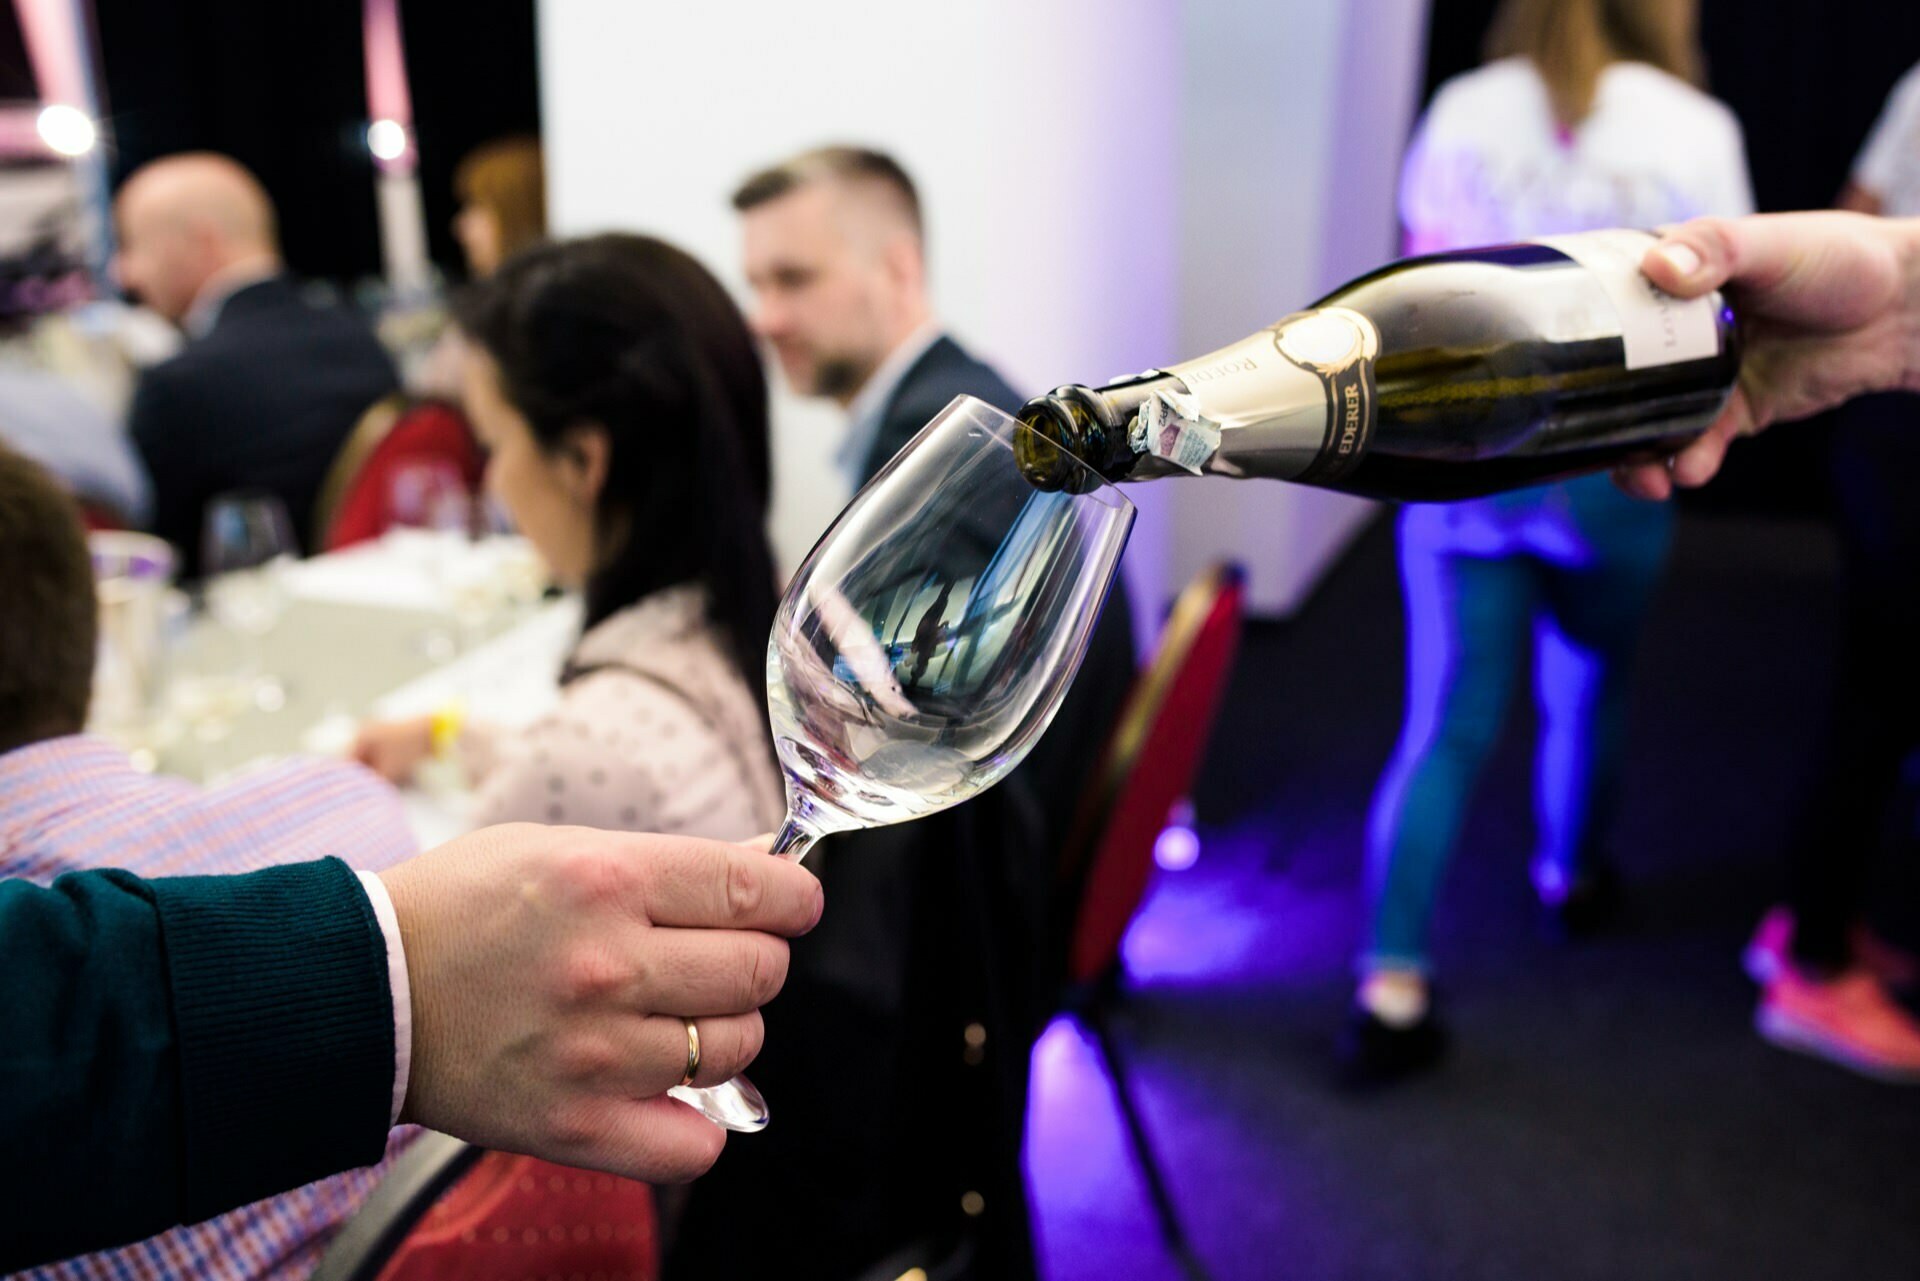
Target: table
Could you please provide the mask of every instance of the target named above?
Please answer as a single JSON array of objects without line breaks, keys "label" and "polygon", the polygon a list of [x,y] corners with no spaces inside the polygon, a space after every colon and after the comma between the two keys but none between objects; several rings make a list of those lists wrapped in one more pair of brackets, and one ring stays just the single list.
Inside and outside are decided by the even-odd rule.
[{"label": "table", "polygon": [[[286,605],[276,625],[253,643],[261,670],[278,680],[278,698],[231,676],[249,640],[205,614],[175,621],[164,667],[167,673],[154,723],[133,747],[141,764],[196,781],[212,782],[286,754],[344,754],[360,721],[426,714],[457,698],[474,718],[507,725],[528,724],[556,703],[558,670],[579,631],[581,611],[577,597],[540,600],[530,591],[501,590],[478,612],[462,594],[481,581],[511,585],[531,552],[520,539],[495,539],[435,553],[460,562],[456,572],[423,556],[418,536],[406,535],[303,561],[279,575]],[[442,769],[402,795],[422,845],[437,843],[467,828],[462,782]],[[210,685],[229,691],[221,715],[193,717],[206,706],[182,695]]]}]

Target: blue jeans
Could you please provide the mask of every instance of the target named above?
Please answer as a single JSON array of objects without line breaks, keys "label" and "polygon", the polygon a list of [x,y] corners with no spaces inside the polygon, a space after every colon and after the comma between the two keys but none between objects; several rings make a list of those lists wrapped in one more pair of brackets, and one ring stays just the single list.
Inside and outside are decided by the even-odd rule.
[{"label": "blue jeans", "polygon": [[1370,925],[1362,966],[1428,969],[1428,930],[1438,888],[1482,767],[1496,743],[1530,636],[1535,646],[1540,735],[1535,758],[1536,878],[1572,882],[1592,854],[1601,825],[1610,817],[1619,783],[1632,652],[1671,539],[1671,510],[1627,498],[1604,477],[1590,478],[1467,503],[1407,507],[1397,526],[1407,619],[1407,707],[1402,734],[1373,801],[1368,830]]}]

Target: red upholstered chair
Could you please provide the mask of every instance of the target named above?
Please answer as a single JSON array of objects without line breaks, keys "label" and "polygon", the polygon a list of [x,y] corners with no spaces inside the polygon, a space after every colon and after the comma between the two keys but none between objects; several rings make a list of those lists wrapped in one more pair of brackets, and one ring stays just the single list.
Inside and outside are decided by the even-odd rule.
[{"label": "red upholstered chair", "polygon": [[370,1200],[336,1238],[313,1275],[313,1281],[521,1281],[528,1277],[599,1276],[605,1281],[653,1281],[658,1274],[659,1248],[654,1192],[648,1185],[617,1177],[566,1168],[530,1157],[483,1151],[438,1134],[426,1134],[397,1159]]},{"label": "red upholstered chair", "polygon": [[441,464],[458,476],[470,496],[480,491],[486,460],[459,408],[438,400],[415,400],[397,393],[376,403],[363,416],[336,457],[315,503],[316,544],[328,552],[380,536],[395,523],[391,503],[394,476],[402,469],[421,464]]},{"label": "red upholstered chair", "polygon": [[1113,1084],[1122,1119],[1166,1243],[1189,1276],[1205,1276],[1179,1224],[1128,1085],[1124,1063],[1111,1032],[1108,1011],[1122,980],[1120,945],[1142,901],[1155,866],[1155,846],[1174,806],[1188,797],[1233,667],[1242,625],[1244,575],[1236,565],[1220,565],[1194,579],[1176,601],[1152,661],[1129,695],[1063,853],[1059,871],[1062,901],[1072,904],[1064,929],[1068,986],[1065,1007],[1092,1032]]}]

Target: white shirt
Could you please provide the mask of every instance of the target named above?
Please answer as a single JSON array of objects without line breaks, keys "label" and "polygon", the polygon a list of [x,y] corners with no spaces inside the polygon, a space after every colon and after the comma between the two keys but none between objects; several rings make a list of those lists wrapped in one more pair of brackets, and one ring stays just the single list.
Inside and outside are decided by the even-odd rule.
[{"label": "white shirt", "polygon": [[1529,60],[1509,57],[1455,78],[1442,85],[1409,145],[1400,188],[1400,211],[1411,241],[1423,250],[1504,243],[1539,235],[1625,226],[1647,228],[1700,215],[1738,216],[1753,212],[1753,200],[1739,123],[1728,107],[1675,77],[1644,63],[1616,62],[1600,74],[1590,115],[1569,131],[1555,120],[1545,84]]},{"label": "white shirt", "polygon": [[1855,163],[1852,176],[1855,183],[1880,199],[1885,215],[1899,217],[1920,216],[1920,65],[1916,65],[1897,83]]},{"label": "white shirt", "polygon": [[903,378],[943,334],[936,322],[928,321],[899,344],[875,370],[849,405],[847,431],[835,456],[835,464],[847,479],[850,492],[857,491],[865,480],[864,465],[877,439],[886,410]]}]

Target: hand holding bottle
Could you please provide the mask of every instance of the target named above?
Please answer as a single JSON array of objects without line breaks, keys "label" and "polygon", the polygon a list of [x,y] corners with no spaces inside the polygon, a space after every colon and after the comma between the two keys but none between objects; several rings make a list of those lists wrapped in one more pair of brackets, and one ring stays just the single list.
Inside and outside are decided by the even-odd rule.
[{"label": "hand holding bottle", "polygon": [[1868,392],[1920,388],[1920,219],[1892,220],[1847,213],[1805,213],[1691,221],[1668,230],[1642,261],[1645,274],[1665,291],[1687,299],[1724,287],[1740,314],[1745,351],[1741,374],[1729,402],[1705,432],[1666,463],[1647,463],[1620,468],[1615,477],[1628,492],[1649,499],[1667,499],[1675,486],[1698,487],[1716,474],[1732,441],[1778,422],[1802,418]]}]

